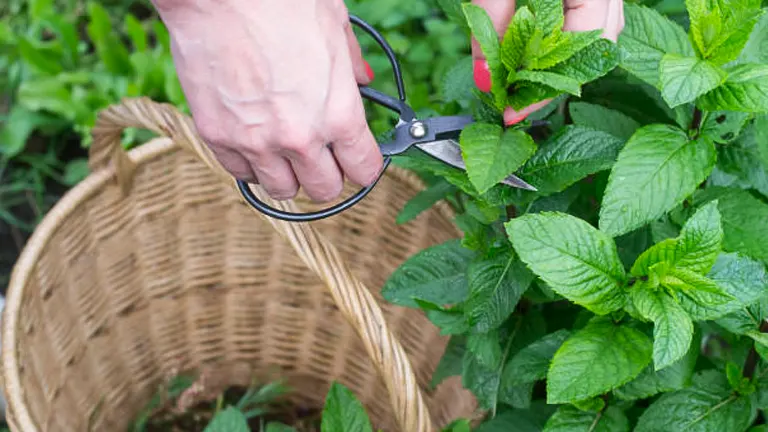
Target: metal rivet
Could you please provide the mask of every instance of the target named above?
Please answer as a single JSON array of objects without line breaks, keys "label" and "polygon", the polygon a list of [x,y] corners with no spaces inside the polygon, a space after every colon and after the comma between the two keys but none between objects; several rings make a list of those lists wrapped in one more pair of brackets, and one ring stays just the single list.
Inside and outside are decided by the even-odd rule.
[{"label": "metal rivet", "polygon": [[421,122],[416,122],[411,125],[409,131],[410,135],[414,138],[419,139],[425,137],[427,133],[427,129],[425,125]]}]

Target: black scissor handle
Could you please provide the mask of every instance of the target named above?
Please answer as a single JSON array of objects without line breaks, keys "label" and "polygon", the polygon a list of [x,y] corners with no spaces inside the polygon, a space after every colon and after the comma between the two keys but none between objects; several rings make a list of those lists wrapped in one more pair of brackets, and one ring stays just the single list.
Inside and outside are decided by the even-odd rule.
[{"label": "black scissor handle", "polygon": [[[387,155],[384,159],[382,168],[378,176],[373,183],[365,187],[354,195],[340,203],[328,208],[319,211],[304,213],[287,212],[270,206],[258,199],[245,181],[237,180],[237,185],[241,194],[249,205],[266,215],[274,218],[292,222],[309,222],[333,216],[354,206],[372,191],[391,163],[391,157]],[[399,100],[368,87],[362,85],[359,89],[362,97],[398,113],[405,122],[415,119],[414,111],[405,103],[405,92],[402,74],[394,51],[382,35],[368,23],[356,16],[350,14],[350,21],[374,38],[384,51],[389,59],[393,69],[398,92]]]}]

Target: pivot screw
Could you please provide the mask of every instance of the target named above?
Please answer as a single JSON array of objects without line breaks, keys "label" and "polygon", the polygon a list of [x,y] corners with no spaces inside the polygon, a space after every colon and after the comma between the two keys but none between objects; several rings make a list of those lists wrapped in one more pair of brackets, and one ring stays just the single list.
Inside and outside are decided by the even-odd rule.
[{"label": "pivot screw", "polygon": [[425,137],[427,133],[427,129],[425,124],[421,122],[416,122],[411,125],[409,131],[410,135],[414,138],[419,139]]}]

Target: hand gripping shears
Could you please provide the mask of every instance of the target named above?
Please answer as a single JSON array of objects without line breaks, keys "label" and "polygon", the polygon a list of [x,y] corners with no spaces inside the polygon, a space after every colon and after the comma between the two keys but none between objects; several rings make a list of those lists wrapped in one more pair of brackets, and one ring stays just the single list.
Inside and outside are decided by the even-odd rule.
[{"label": "hand gripping shears", "polygon": [[[350,14],[350,21],[370,35],[386,53],[394,72],[398,94],[397,99],[366,86],[359,86],[361,97],[394,111],[400,118],[393,132],[391,141],[379,144],[381,153],[384,158],[383,167],[376,180],[371,184],[345,200],[331,207],[318,211],[306,213],[293,213],[274,208],[258,199],[245,181],[237,180],[238,188],[248,204],[268,216],[291,222],[310,222],[338,214],[350,208],[362,200],[376,185],[392,161],[392,157],[403,153],[413,146],[429,155],[449,165],[462,170],[466,169],[458,141],[461,131],[475,120],[470,116],[447,116],[428,118],[421,120],[416,118],[415,112],[406,102],[403,79],[398,61],[393,49],[381,34],[369,24],[358,17]],[[534,187],[514,175],[509,175],[500,183],[526,190],[537,191]]]}]

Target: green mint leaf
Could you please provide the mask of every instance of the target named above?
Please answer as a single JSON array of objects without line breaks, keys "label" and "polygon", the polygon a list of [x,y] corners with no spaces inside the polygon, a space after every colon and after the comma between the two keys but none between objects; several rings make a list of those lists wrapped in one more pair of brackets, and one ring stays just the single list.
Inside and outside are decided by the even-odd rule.
[{"label": "green mint leaf", "polygon": [[660,83],[663,98],[671,108],[693,102],[700,96],[716,88],[725,81],[727,74],[719,67],[706,61],[693,57],[685,57],[674,54],[665,54],[660,63]]},{"label": "green mint leaf", "polygon": [[553,404],[577,401],[596,396],[619,387],[637,376],[651,362],[652,342],[646,335],[631,327],[614,324],[608,317],[598,317],[593,319],[582,329],[566,340],[555,354],[547,376],[547,402]]},{"label": "green mint leaf", "polygon": [[246,417],[241,411],[231,406],[230,406],[215,415],[214,417],[204,430],[204,432],[249,432],[250,430]]},{"label": "green mint leaf", "polygon": [[717,65],[722,65],[728,63],[737,59],[744,48],[750,37],[756,24],[763,14],[763,11],[759,7],[745,10],[741,10],[737,7],[727,7],[723,12],[724,16],[722,30],[715,44],[711,46],[707,59]]},{"label": "green mint leaf", "polygon": [[655,290],[649,290],[643,283],[630,291],[632,301],[637,311],[645,318],[653,322],[654,326],[653,358],[655,370],[661,370],[679,361],[689,350],[694,332],[693,322],[683,308],[671,297],[666,292]]},{"label": "green mint leaf", "polygon": [[563,191],[570,186],[591,174],[608,169],[613,165],[623,144],[622,140],[604,132],[582,126],[568,125],[541,145],[538,150],[521,169],[519,173],[520,177],[531,183],[536,185],[539,194],[544,196]]},{"label": "green mint leaf", "polygon": [[546,422],[552,415],[556,411],[557,407],[548,405],[541,400],[532,402],[529,408],[525,409],[500,409],[497,415],[482,422],[473,432],[541,432]]},{"label": "green mint leaf", "polygon": [[501,60],[501,46],[500,39],[486,10],[481,7],[471,3],[463,3],[462,7],[472,34],[475,38],[480,46],[482,52],[485,56],[488,63],[491,76],[492,87],[492,91],[497,109],[503,110],[506,96],[506,75],[504,66]]},{"label": "green mint leaf", "polygon": [[441,432],[471,432],[471,427],[469,419],[458,419],[453,422],[441,430]]},{"label": "green mint leaf", "polygon": [[428,319],[440,329],[442,335],[454,335],[466,333],[470,329],[461,307],[446,308],[430,302],[419,299],[413,299],[425,313]]},{"label": "green mint leaf", "polygon": [[736,298],[718,286],[716,282],[702,275],[681,268],[672,268],[667,271],[665,275],[661,277],[661,284],[675,291],[678,295],[678,299],[682,308],[686,311],[693,320],[706,320],[718,318],[729,311],[724,307]]},{"label": "green mint leaf", "polygon": [[509,71],[515,71],[523,64],[526,48],[529,41],[533,35],[535,26],[534,17],[530,10],[527,6],[521,6],[515,13],[502,41],[501,52],[501,58],[503,63]]},{"label": "green mint leaf", "polygon": [[466,316],[470,326],[477,332],[486,332],[498,328],[511,315],[522,295],[529,287],[534,277],[532,273],[509,251],[492,258],[488,258],[473,262],[468,268],[468,277],[470,293],[464,307]]},{"label": "green mint leaf", "polygon": [[571,58],[572,56],[586,48],[601,38],[602,30],[595,30],[591,31],[569,31],[561,33],[560,36],[552,50],[531,62],[530,67],[533,69],[547,69]]},{"label": "green mint leaf", "polygon": [[[718,208],[722,216],[723,227],[725,235],[722,249],[729,252],[739,252],[768,264],[768,250],[765,246],[764,239],[768,238],[768,205],[746,191],[728,188],[720,191],[724,193],[718,197]],[[715,189],[708,188],[710,193],[719,192]]]},{"label": "green mint leaf", "polygon": [[437,0],[437,4],[449,20],[450,21],[462,27],[467,31],[469,30],[465,16],[462,9],[463,0]]},{"label": "green mint leaf", "polygon": [[753,130],[755,134],[758,158],[764,166],[768,166],[768,115],[757,115],[754,120],[754,126]]},{"label": "green mint leaf", "polygon": [[532,138],[525,132],[514,129],[504,130],[501,126],[482,123],[473,123],[462,130],[460,137],[460,144],[468,175],[470,180],[480,194],[484,193],[515,171],[535,153],[536,146]]},{"label": "green mint leaf", "polygon": [[655,87],[659,87],[659,73],[661,61],[665,54],[675,54],[686,57],[692,57],[696,55],[687,35],[682,27],[653,9],[643,6],[629,3],[624,5],[625,20],[626,24],[618,39],[620,54],[620,66],[642,80]]},{"label": "green mint leaf", "polygon": [[602,411],[605,407],[605,400],[601,396],[597,396],[592,398],[587,399],[573,402],[572,405],[581,411],[597,412]]},{"label": "green mint leaf", "polygon": [[266,425],[266,432],[297,432],[297,430],[291,426],[286,425],[286,424],[274,422],[271,422]]},{"label": "green mint leaf", "polygon": [[606,75],[614,69],[618,64],[619,58],[617,45],[607,39],[601,38],[596,41],[567,59],[548,69],[548,71],[557,74],[567,76],[576,80],[582,85],[593,81]]},{"label": "green mint leaf", "polygon": [[321,418],[321,432],[372,432],[372,427],[368,415],[363,406],[353,393],[346,387],[338,382],[334,381],[331,386],[326,398]]},{"label": "green mint leaf", "polygon": [[567,329],[562,329],[547,335],[517,352],[510,360],[506,366],[502,380],[510,385],[518,385],[545,379],[546,378],[548,369],[553,356],[567,338],[572,334]]},{"label": "green mint leaf", "polygon": [[768,15],[763,11],[759,20],[754,27],[748,40],[743,49],[739,54],[738,63],[747,63],[764,64],[768,63]]},{"label": "green mint leaf", "polygon": [[600,105],[583,102],[571,102],[569,105],[569,112],[574,124],[606,132],[624,141],[628,140],[640,126],[636,120],[619,111],[613,110]]},{"label": "green mint leaf", "polygon": [[686,0],[685,3],[690,18],[690,32],[692,40],[695,42],[697,50],[700,56],[706,58],[710,52],[710,48],[715,42],[723,29],[722,13],[717,1],[705,0]]},{"label": "green mint leaf", "polygon": [[564,14],[562,2],[558,0],[531,0],[529,2],[536,19],[536,29],[540,30],[542,34],[547,35],[562,29],[564,22]]},{"label": "green mint leaf", "polygon": [[701,96],[697,103],[700,108],[709,111],[725,110],[755,113],[768,113],[768,65],[748,64],[741,64],[728,69],[728,76],[724,83],[713,90]]},{"label": "green mint leaf", "polygon": [[466,56],[457,62],[446,72],[441,81],[439,89],[442,102],[448,103],[455,101],[460,103],[473,99],[473,90],[476,89],[473,74],[473,65],[474,61],[471,56]]},{"label": "green mint leaf", "polygon": [[717,202],[713,201],[700,208],[684,225],[678,237],[665,240],[651,247],[638,258],[631,269],[631,273],[636,276],[648,275],[650,267],[660,262],[665,262],[672,266],[686,269],[701,274],[705,274],[711,270],[720,252],[724,235],[721,224],[721,216],[717,208]]},{"label": "green mint leaf", "polygon": [[418,306],[414,299],[417,298],[441,305],[459,303],[466,299],[468,292],[468,284],[466,276],[466,272],[470,262],[474,259],[475,253],[463,247],[458,239],[424,249],[411,257],[390,275],[382,290],[382,295],[388,302],[401,306],[414,307]]},{"label": "green mint leaf", "polygon": [[616,407],[610,406],[603,411],[597,412],[582,411],[573,406],[565,405],[559,407],[553,416],[549,418],[542,432],[630,432],[630,423],[623,411]]},{"label": "green mint leaf", "polygon": [[741,367],[737,365],[731,361],[726,362],[726,376],[729,383],[734,390],[736,390],[740,387],[741,381],[743,377]]},{"label": "green mint leaf", "polygon": [[130,62],[130,56],[127,48],[116,34],[108,12],[101,4],[92,1],[87,3],[88,15],[90,19],[87,25],[86,30],[100,59],[109,72],[115,75],[122,76],[128,76],[133,72],[133,68]]},{"label": "green mint leaf", "polygon": [[767,145],[768,141],[761,142],[760,133],[756,129],[758,123],[753,123],[733,142],[730,145],[718,147],[718,167],[724,172],[735,176],[740,180],[744,182],[764,195],[768,198],[768,164],[764,163],[761,145]]},{"label": "green mint leaf", "polygon": [[758,331],[761,325],[762,321],[768,317],[768,295],[765,295],[753,303],[721,317],[715,320],[716,323],[732,333],[743,335],[754,331]]},{"label": "green mint leaf", "polygon": [[549,99],[555,98],[562,94],[561,92],[543,84],[525,81],[519,81],[514,83],[514,89],[507,99],[507,104],[514,109],[519,110],[536,103]]},{"label": "green mint leaf", "polygon": [[699,373],[694,377],[692,386],[675,392],[665,394],[651,404],[639,418],[635,432],[651,432],[667,430],[695,432],[734,431],[746,430],[752,422],[756,414],[756,410],[751,398],[734,394],[725,376],[718,371],[708,370]]},{"label": "green mint leaf", "polygon": [[462,336],[452,336],[449,340],[440,361],[434,371],[430,383],[430,388],[433,389],[446,379],[453,376],[460,376],[462,373],[463,360],[466,353],[466,338]]},{"label": "green mint leaf", "polygon": [[693,340],[685,356],[673,364],[661,370],[656,370],[654,365],[648,365],[638,377],[613,392],[619,399],[629,401],[648,398],[657,394],[682,389],[690,385],[696,363],[699,357],[701,337],[701,332],[695,332]]},{"label": "green mint leaf", "polygon": [[581,96],[581,83],[577,80],[567,76],[545,71],[539,71],[524,70],[517,72],[516,79],[520,81],[527,81],[544,85],[559,91],[565,92],[577,96]]},{"label": "green mint leaf", "polygon": [[626,295],[621,286],[626,275],[613,240],[582,220],[565,213],[546,213],[528,214],[512,220],[506,224],[506,230],[515,249],[522,261],[557,293],[597,314],[605,314],[621,309],[625,303]]},{"label": "green mint leaf", "polygon": [[722,308],[729,312],[753,303],[763,296],[768,288],[768,274],[763,264],[748,257],[737,253],[723,253],[718,258],[712,269],[708,274],[708,278],[716,283],[719,288],[734,299]]},{"label": "green mint leaf", "polygon": [[716,155],[713,143],[705,138],[690,141],[682,130],[668,125],[654,124],[638,129],[619,154],[617,161],[612,168],[600,210],[599,224],[601,231],[613,236],[618,236],[634,230],[658,218],[673,208],[694,192],[714,168]]},{"label": "green mint leaf", "polygon": [[31,134],[40,127],[51,123],[53,119],[48,115],[29,110],[21,105],[14,105],[10,110],[2,126],[0,126],[0,154],[9,159],[17,155],[23,151]]},{"label": "green mint leaf", "polygon": [[456,192],[456,187],[443,179],[439,179],[436,183],[421,191],[408,201],[396,218],[396,224],[405,224],[415,219],[425,211],[429,209],[435,204],[443,199],[447,196]]},{"label": "green mint leaf", "polygon": [[493,331],[488,333],[476,334],[470,334],[467,339],[467,351],[476,357],[480,365],[488,369],[498,369],[503,361],[503,357],[502,348],[499,343],[499,336],[498,332]]}]

